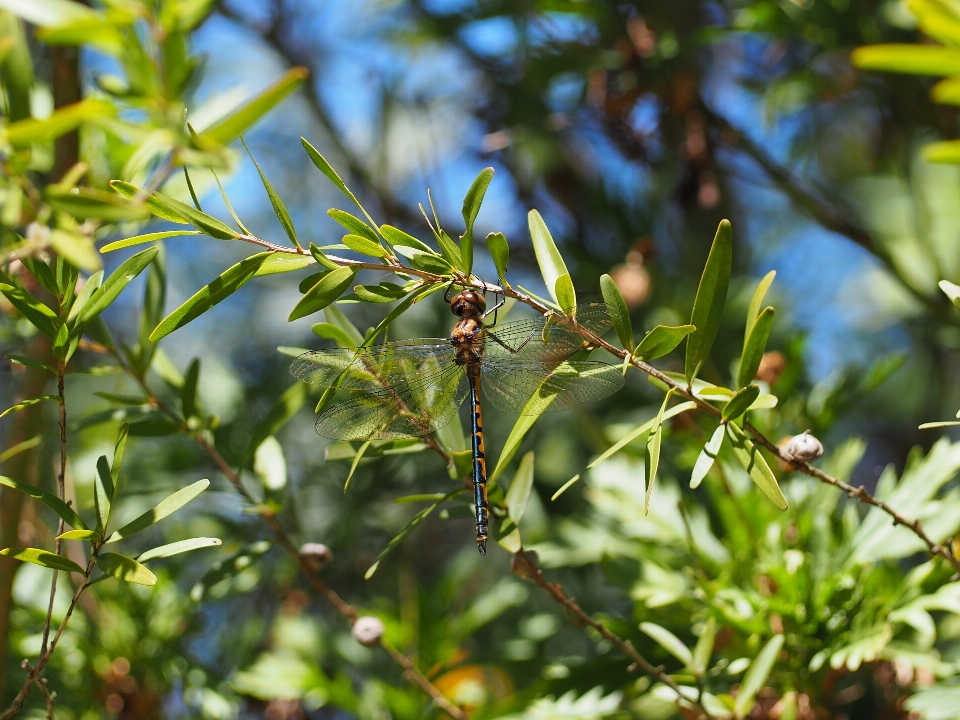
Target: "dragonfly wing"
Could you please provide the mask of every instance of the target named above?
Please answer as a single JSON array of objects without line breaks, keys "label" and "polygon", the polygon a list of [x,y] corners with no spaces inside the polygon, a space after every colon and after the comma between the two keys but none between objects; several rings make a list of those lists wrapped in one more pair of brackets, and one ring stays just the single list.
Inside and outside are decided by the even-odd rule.
[{"label": "dragonfly wing", "polygon": [[373,391],[381,387],[393,385],[398,377],[412,378],[419,374],[425,364],[433,360],[442,361],[454,359],[454,352],[449,339],[438,338],[387,343],[366,348],[342,348],[305,352],[295,359],[290,369],[292,375],[305,382],[327,387],[337,384],[341,388]]},{"label": "dragonfly wing", "polygon": [[[564,325],[554,316],[543,316],[490,327],[486,330],[485,355],[498,359],[511,358],[516,361],[531,362],[560,362],[580,349],[585,343],[585,339],[572,329]],[[598,336],[606,332],[612,325],[610,314],[605,304],[578,305],[574,316],[577,322]]]},{"label": "dragonfly wing", "polygon": [[452,420],[467,393],[467,386],[462,368],[456,365],[448,365],[438,371],[420,376],[411,382],[401,381],[390,387],[362,394],[333,406],[320,415],[315,425],[318,435],[343,440],[389,439],[425,435],[442,427]]},{"label": "dragonfly wing", "polygon": [[622,367],[594,361],[566,361],[561,363],[509,362],[499,363],[484,361],[481,386],[485,396],[496,409],[527,415],[537,415],[547,412],[558,412],[604,398],[620,389],[624,381]]}]

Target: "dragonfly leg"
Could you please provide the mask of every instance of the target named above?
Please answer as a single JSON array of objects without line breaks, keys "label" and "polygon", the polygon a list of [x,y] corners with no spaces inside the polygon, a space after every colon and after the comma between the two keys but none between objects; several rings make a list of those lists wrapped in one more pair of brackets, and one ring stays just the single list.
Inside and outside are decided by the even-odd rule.
[{"label": "dragonfly leg", "polygon": [[470,365],[467,369],[470,391],[472,442],[473,458],[473,477],[475,496],[477,539],[478,549],[481,555],[485,555],[488,532],[487,471],[485,461],[482,422],[482,414],[479,393],[479,380],[480,370],[478,365]]},{"label": "dragonfly leg", "polygon": [[[501,299],[491,308],[482,314],[480,318],[485,318],[493,312],[494,318],[490,326],[495,326],[497,322],[497,310],[505,304],[505,297],[501,295]],[[494,293],[495,297],[499,295],[499,293]]]},{"label": "dragonfly leg", "polygon": [[485,334],[510,353],[513,354],[519,353],[533,338],[539,331],[538,329],[533,329],[530,333],[516,348],[512,347],[499,338],[494,332],[487,330]]}]

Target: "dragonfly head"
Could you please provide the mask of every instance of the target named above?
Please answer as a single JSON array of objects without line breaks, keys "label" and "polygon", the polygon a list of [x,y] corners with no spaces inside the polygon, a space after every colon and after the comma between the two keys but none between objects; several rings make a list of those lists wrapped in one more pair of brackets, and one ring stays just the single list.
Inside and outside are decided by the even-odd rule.
[{"label": "dragonfly head", "polygon": [[484,312],[486,305],[484,298],[478,293],[472,290],[463,290],[453,297],[450,302],[451,309],[454,314],[460,317],[474,315],[479,315]]}]

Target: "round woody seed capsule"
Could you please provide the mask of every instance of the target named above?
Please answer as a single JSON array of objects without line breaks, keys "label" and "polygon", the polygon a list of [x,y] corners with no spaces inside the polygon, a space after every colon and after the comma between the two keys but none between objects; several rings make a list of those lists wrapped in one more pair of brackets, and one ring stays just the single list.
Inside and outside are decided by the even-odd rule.
[{"label": "round woody seed capsule", "polygon": [[319,570],[332,561],[333,557],[333,553],[326,545],[319,543],[306,543],[300,547],[299,554],[306,564],[313,570]]},{"label": "round woody seed capsule", "polygon": [[792,437],[787,443],[785,449],[794,459],[809,462],[817,459],[823,455],[824,450],[820,441],[812,435],[810,430],[806,430],[804,433]]},{"label": "round woody seed capsule", "polygon": [[385,629],[382,621],[378,618],[371,616],[365,616],[359,618],[353,626],[352,633],[356,640],[366,647],[372,647],[379,644]]}]

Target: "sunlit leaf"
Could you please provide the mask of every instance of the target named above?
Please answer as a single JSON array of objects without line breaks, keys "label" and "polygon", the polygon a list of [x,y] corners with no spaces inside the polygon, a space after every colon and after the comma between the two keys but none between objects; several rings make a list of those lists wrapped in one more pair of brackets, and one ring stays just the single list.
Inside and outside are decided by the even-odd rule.
[{"label": "sunlit leaf", "polygon": [[645,449],[644,473],[645,477],[644,515],[648,515],[653,486],[658,472],[662,437],[662,426],[665,413],[673,390],[667,392],[662,404],[655,418],[646,442]]},{"label": "sunlit leaf", "polygon": [[276,192],[273,187],[246,144],[241,138],[242,143],[258,172],[276,215],[287,236],[296,247],[300,248],[293,222],[288,210],[282,200]]},{"label": "sunlit leaf", "polygon": [[252,431],[245,458],[245,462],[253,457],[255,451],[266,438],[275,435],[298,411],[306,400],[307,390],[305,383],[296,382],[285,390],[266,414],[257,424]]},{"label": "sunlit leaf", "polygon": [[649,622],[644,622],[639,625],[641,631],[642,631],[654,640],[662,647],[681,662],[686,667],[690,667],[693,663],[693,656],[690,650],[684,645],[682,641],[671,632],[662,626]]},{"label": "sunlit leaf", "polygon": [[294,67],[288,71],[276,82],[241,107],[202,132],[202,136],[224,145],[237,138],[257,122],[298,87],[309,75],[309,71],[303,67]]},{"label": "sunlit leaf", "polygon": [[0,554],[5,556],[51,569],[73,572],[83,574],[84,570],[79,565],[65,557],[42,549],[14,547],[0,550]]},{"label": "sunlit leaf", "polygon": [[663,356],[674,350],[684,338],[693,333],[695,329],[694,325],[671,326],[658,325],[648,332],[633,351],[633,356],[646,360],[652,360]]},{"label": "sunlit leaf", "polygon": [[196,402],[198,384],[199,380],[201,365],[199,358],[194,358],[184,375],[184,382],[180,389],[181,408],[183,412],[183,417],[188,419],[193,416],[198,414]]},{"label": "sunlit leaf", "polygon": [[427,245],[418,239],[399,229],[389,225],[381,225],[380,231],[384,238],[392,245],[398,245],[416,249],[426,253],[435,254],[433,250]]},{"label": "sunlit leaf", "polygon": [[[557,281],[561,276],[569,274],[565,264],[547,227],[538,211],[532,209],[528,215],[528,223],[536,258],[545,284],[552,298],[562,307],[564,307],[557,295]],[[574,295],[573,306],[577,303]],[[571,299],[565,298],[566,302]]]},{"label": "sunlit leaf", "polygon": [[776,271],[769,271],[760,281],[752,297],[747,311],[745,329],[745,341],[758,317],[765,297],[776,276]]},{"label": "sunlit leaf", "polygon": [[727,402],[722,411],[722,417],[724,422],[736,419],[743,415],[759,396],[760,390],[758,386],[754,384],[742,388]]},{"label": "sunlit leaf", "polygon": [[94,483],[94,500],[98,519],[97,528],[102,531],[107,527],[111,510],[114,488],[111,471],[106,456],[100,456],[97,462]]},{"label": "sunlit leaf", "polygon": [[720,424],[716,429],[710,439],[704,446],[699,455],[693,469],[690,482],[690,487],[694,489],[698,487],[709,471],[712,467],[720,451],[726,432],[724,425]]},{"label": "sunlit leaf", "polygon": [[710,616],[704,625],[697,643],[694,649],[689,667],[696,675],[702,675],[707,672],[710,666],[710,660],[714,647],[717,630],[717,624],[715,618]]},{"label": "sunlit leaf", "polygon": [[338,174],[320,152],[312,145],[305,138],[301,137],[301,142],[308,155],[312,161],[323,174],[361,210],[371,227],[378,227],[376,224],[356,197],[345,184]]},{"label": "sunlit leaf", "polygon": [[748,385],[755,377],[760,365],[772,327],[775,313],[774,308],[769,306],[761,312],[752,326],[745,340],[743,353],[738,373],[737,386],[742,388]]},{"label": "sunlit leaf", "polygon": [[57,536],[57,539],[66,540],[91,541],[99,539],[100,533],[96,531],[79,529],[67,531]]},{"label": "sunlit leaf", "polygon": [[507,272],[509,261],[509,247],[508,242],[505,236],[502,232],[491,232],[486,237],[486,241],[487,247],[498,273],[499,278],[504,278]]},{"label": "sunlit leaf", "polygon": [[731,226],[728,220],[722,220],[719,226],[709,253],[697,292],[690,323],[696,329],[688,336],[686,350],[684,371],[688,384],[692,382],[709,353],[718,332],[727,292],[732,265],[733,239]]},{"label": "sunlit leaf", "polygon": [[77,529],[89,529],[75,511],[63,501],[56,496],[41,490],[33,485],[13,480],[0,475],[0,484],[22,492],[49,507],[66,523],[70,526]]},{"label": "sunlit leaf", "polygon": [[355,267],[338,267],[327,274],[305,294],[293,309],[288,317],[290,322],[322,310],[340,297],[353,281],[356,274]]},{"label": "sunlit leaf", "polygon": [[0,413],[0,418],[12,413],[16,412],[31,406],[47,401],[60,402],[59,396],[55,395],[46,395],[24,400],[8,408]]},{"label": "sunlit leaf", "polygon": [[223,543],[217,538],[199,537],[167,544],[146,551],[137,557],[137,562],[144,563],[153,560],[170,557],[179,554],[199,549],[219,546]]},{"label": "sunlit leaf", "polygon": [[216,279],[201,289],[164,319],[151,334],[149,340],[155,343],[172,332],[187,324],[238,290],[253,277],[272,252],[264,252],[247,258],[228,269]]},{"label": "sunlit leaf", "polygon": [[78,219],[94,218],[107,222],[118,222],[126,220],[145,220],[150,216],[146,208],[126,201],[115,193],[88,187],[68,188],[61,185],[47,187],[44,198],[54,210],[67,213]]},{"label": "sunlit leaf", "polygon": [[170,495],[153,508],[113,533],[105,542],[112,543],[131,536],[147,528],[178,510],[193,500],[209,487],[209,480],[204,479],[196,482]]},{"label": "sunlit leaf", "polygon": [[789,506],[778,485],[776,478],[763,457],[759,449],[748,439],[743,430],[732,421],[723,425],[726,429],[736,456],[748,473],[751,479],[779,509],[784,510]]},{"label": "sunlit leaf", "polygon": [[151,247],[133,255],[125,261],[112,273],[105,279],[103,283],[91,296],[89,300],[81,308],[74,322],[74,327],[78,330],[83,328],[114,302],[126,286],[146,268],[159,252],[159,248]]},{"label": "sunlit leaf", "polygon": [[154,585],[157,580],[156,576],[148,569],[135,560],[119,553],[104,552],[98,555],[96,561],[97,565],[105,574],[127,582],[150,586]]},{"label": "sunlit leaf", "polygon": [[14,280],[0,271],[0,291],[15,308],[32,324],[41,332],[52,340],[57,336],[58,327],[56,323],[57,314],[47,306],[22,287]]},{"label": "sunlit leaf", "polygon": [[351,464],[347,477],[344,484],[344,494],[348,491],[351,480],[361,460],[372,443],[372,440],[367,440],[360,445],[353,458]]},{"label": "sunlit leaf", "polygon": [[348,234],[342,238],[342,243],[352,250],[361,254],[374,257],[386,257],[388,253],[380,244],[360,235]]},{"label": "sunlit leaf", "polygon": [[74,130],[87,120],[98,117],[110,117],[116,113],[115,107],[110,103],[98,100],[87,99],[55,110],[51,115],[44,119],[29,118],[12,123],[7,127],[6,138],[12,146],[24,146],[40,142],[47,142]]},{"label": "sunlit leaf", "polygon": [[779,656],[784,642],[783,634],[776,634],[768,641],[748,669],[740,686],[735,705],[735,712],[738,717],[746,717],[753,708],[756,696],[767,680]]},{"label": "sunlit leaf", "polygon": [[473,228],[486,191],[494,175],[494,169],[488,166],[478,174],[465,195],[462,207],[462,214],[466,228],[465,233],[461,236],[460,249],[462,260],[461,270],[469,277],[472,271],[474,242],[473,233]]},{"label": "sunlit leaf", "polygon": [[56,376],[58,373],[57,369],[48,364],[32,358],[14,354],[7,354],[5,357],[13,363],[24,366],[42,369]]},{"label": "sunlit leaf", "polygon": [[149,212],[159,218],[180,224],[190,224],[189,221],[151,193],[141,189],[127,182],[113,179],[110,183],[111,188],[128,199],[138,203],[143,203]]},{"label": "sunlit leaf", "polygon": [[[336,208],[332,208],[327,211],[327,215],[333,219],[351,234],[358,235],[365,238],[370,241],[379,245],[379,239],[374,229],[370,227],[367,223],[348,212]],[[395,231],[400,233],[403,231]]]},{"label": "sunlit leaf", "polygon": [[154,197],[199,230],[212,237],[224,240],[233,240],[240,237],[240,233],[214,217],[176,199],[159,192],[155,192]]},{"label": "sunlit leaf", "polygon": [[942,46],[913,44],[879,44],[857,48],[851,54],[852,63],[862,69],[926,75],[943,76],[960,74],[960,49]]},{"label": "sunlit leaf", "polygon": [[629,311],[620,291],[612,277],[608,274],[603,274],[600,279],[601,294],[609,312],[620,343],[626,349],[630,351],[633,347],[632,323]]}]

